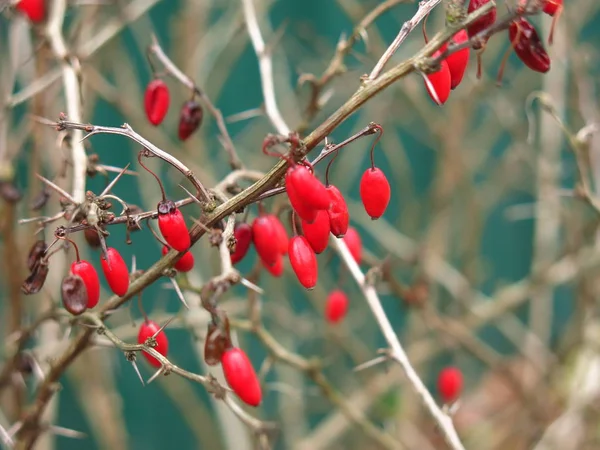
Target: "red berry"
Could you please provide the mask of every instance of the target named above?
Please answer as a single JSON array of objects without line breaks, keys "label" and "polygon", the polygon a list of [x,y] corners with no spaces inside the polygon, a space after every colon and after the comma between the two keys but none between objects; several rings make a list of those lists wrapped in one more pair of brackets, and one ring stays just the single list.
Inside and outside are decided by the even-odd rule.
[{"label": "red berry", "polygon": [[455,367],[446,367],[439,373],[438,380],[438,389],[441,397],[444,403],[449,403],[457,399],[461,394],[463,383],[463,377],[461,371]]},{"label": "red berry", "polygon": [[316,256],[307,239],[303,236],[295,236],[289,240],[289,250],[288,252],[291,265],[298,279],[303,286],[308,289],[313,289],[316,285],[318,274],[318,268]]},{"label": "red berry", "polygon": [[245,223],[236,223],[234,231],[234,235],[236,242],[235,251],[231,255],[231,260],[232,264],[236,264],[244,258],[248,251],[252,240],[252,230],[251,226]]},{"label": "red berry", "polygon": [[[148,320],[143,322],[138,333],[138,344],[144,344],[147,339],[155,335],[156,346],[154,348],[157,352],[166,357],[168,353],[168,340],[165,332],[162,329],[157,335],[156,333],[161,328],[156,322]],[[161,363],[154,357],[144,351],[143,354],[147,361],[154,367],[161,367]]]},{"label": "red berry", "polygon": [[170,100],[170,96],[168,87],[164,81],[160,79],[155,79],[150,82],[146,88],[144,99],[144,104],[146,115],[150,123],[156,126],[160,124],[166,116],[169,106]]},{"label": "red berry", "polygon": [[560,8],[562,8],[563,4],[563,0],[546,0],[545,5],[544,3],[543,9],[544,13],[545,13],[551,16],[554,16]]},{"label": "red berry", "polygon": [[178,133],[179,139],[183,141],[187,140],[196,129],[200,126],[203,116],[203,109],[197,102],[190,100],[183,104],[180,114]]},{"label": "red berry", "polygon": [[520,17],[512,22],[509,28],[509,38],[516,54],[527,67],[537,72],[546,73],[550,68],[551,61],[544,47],[534,26],[524,17]]},{"label": "red berry", "polygon": [[[182,272],[189,272],[194,266],[194,259],[193,255],[189,250],[175,263],[174,267],[177,271]],[[169,250],[169,247],[163,245],[162,254],[163,256],[167,254]]]},{"label": "red berry", "polygon": [[158,214],[158,220],[159,228],[163,237],[171,247],[180,252],[187,250],[191,246],[191,241],[185,220],[181,212],[170,199],[169,201],[161,202],[157,206]]},{"label": "red berry", "polygon": [[[446,58],[451,78],[451,89],[455,89],[459,85],[462,80],[468,64],[470,51],[469,46],[452,54]],[[466,42],[469,38],[467,33],[464,29],[455,34],[451,41],[455,44],[460,44]]]},{"label": "red berry", "polygon": [[244,351],[236,347],[232,347],[223,353],[221,361],[224,375],[229,386],[233,391],[242,401],[251,406],[257,406],[261,403],[262,395],[260,383],[256,373],[250,361]]},{"label": "red berry", "polygon": [[330,185],[327,188],[331,201],[330,208],[327,210],[329,217],[331,233],[338,238],[340,238],[344,236],[348,229],[349,223],[349,215],[347,205],[343,196],[337,187]]},{"label": "red berry", "polygon": [[347,312],[349,302],[348,298],[344,292],[340,290],[333,290],[329,295],[326,302],[325,309],[325,316],[328,322],[333,323],[339,322],[340,320],[344,318]]},{"label": "red berry", "polygon": [[329,216],[327,211],[319,210],[316,219],[312,224],[302,221],[302,227],[303,233],[316,255],[322,253],[326,248],[329,240],[330,228]]},{"label": "red berry", "polygon": [[291,206],[301,219],[311,223],[315,220],[318,210],[313,208],[304,202],[302,190],[298,191],[297,188],[286,178],[286,190]]},{"label": "red berry", "polygon": [[258,254],[266,265],[274,265],[278,256],[281,255],[280,244],[277,238],[277,231],[272,219],[269,215],[263,215],[258,217],[253,221],[252,228],[252,235],[254,244]]},{"label": "red berry", "polygon": [[343,239],[350,252],[357,263],[360,264],[362,259],[362,241],[360,236],[357,230],[353,227],[349,227],[348,230]]},{"label": "red berry", "polygon": [[288,250],[288,242],[289,240],[287,232],[284,226],[280,220],[274,215],[268,215],[269,220],[271,220],[276,233],[275,239],[277,240],[279,248],[280,253],[286,255]]},{"label": "red berry", "polygon": [[125,262],[119,252],[113,248],[107,248],[107,259],[105,259],[104,255],[101,255],[101,263],[104,275],[112,291],[119,296],[125,295],[129,286],[129,273]]},{"label": "red berry", "polygon": [[46,13],[45,0],[21,0],[16,4],[16,8],[26,15],[33,22],[40,22],[45,19]]},{"label": "red berry", "polygon": [[325,187],[317,177],[304,165],[295,165],[288,168],[286,176],[286,186],[289,182],[293,187],[301,196],[302,201],[311,208],[318,210],[322,209],[327,210],[330,205],[330,200]]},{"label": "red berry", "polygon": [[[497,11],[495,6],[489,12],[479,19],[473,23],[467,28],[467,32],[470,38],[474,36],[493,25],[496,20]],[[491,0],[471,0],[468,7],[468,12],[469,14],[473,12],[489,2]]]},{"label": "red berry", "polygon": [[270,265],[266,264],[261,258],[261,261],[264,267],[275,277],[280,277],[283,273],[284,266],[283,265],[283,258],[282,254],[279,254],[274,264]]},{"label": "red berry", "polygon": [[97,271],[90,262],[83,260],[73,262],[70,268],[70,273],[81,277],[86,287],[88,300],[87,301],[87,308],[93,308],[98,304],[100,292],[100,283]]},{"label": "red berry", "polygon": [[365,209],[368,215],[374,220],[382,216],[386,209],[389,203],[391,194],[391,189],[388,181],[384,173],[378,168],[369,168],[364,173],[360,182],[360,195]]},{"label": "red berry", "polygon": [[[451,89],[451,77],[449,67],[447,62],[444,59],[440,64],[440,69],[436,72],[425,75],[429,83],[425,83],[427,91],[432,100],[441,106],[448,100]],[[440,55],[441,53],[439,50],[433,54],[434,58]]]}]

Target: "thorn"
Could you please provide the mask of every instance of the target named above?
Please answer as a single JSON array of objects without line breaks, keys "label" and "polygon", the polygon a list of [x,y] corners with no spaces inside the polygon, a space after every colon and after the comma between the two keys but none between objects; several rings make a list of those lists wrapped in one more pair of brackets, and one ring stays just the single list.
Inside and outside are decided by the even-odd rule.
[{"label": "thorn", "polygon": [[133,368],[137,375],[142,385],[145,386],[145,383],[137,365],[136,361],[131,361]]},{"label": "thorn", "polygon": [[147,380],[146,385],[148,385],[150,384],[164,372],[164,367],[162,367]]},{"label": "thorn", "polygon": [[132,257],[131,272],[132,274],[136,272],[137,268],[136,259],[136,257],[135,253]]},{"label": "thorn", "polygon": [[131,164],[129,162],[120,172],[109,184],[102,192],[99,196],[99,197],[103,197],[104,196],[110,192],[114,186],[125,173]]},{"label": "thorn", "polygon": [[184,185],[179,184],[179,187],[183,189],[194,201],[194,202],[198,204],[202,204],[202,202],[187,189],[183,186]]},{"label": "thorn", "polygon": [[14,448],[15,443],[11,436],[4,427],[0,425],[0,438],[4,444],[6,446],[10,448]]},{"label": "thorn", "polygon": [[175,316],[172,316],[172,317],[168,319],[166,323],[161,326],[154,334],[152,337],[152,338],[156,338],[156,336],[166,328],[175,318]]},{"label": "thorn", "polygon": [[359,34],[365,45],[366,54],[367,53],[369,53],[369,47],[370,41],[369,43],[368,33],[366,29],[365,28],[361,28],[359,32]]},{"label": "thorn", "polygon": [[361,364],[357,366],[353,369],[353,372],[358,372],[372,367],[388,360],[390,358],[386,355],[382,355],[384,356],[379,356],[373,359]]},{"label": "thorn", "polygon": [[97,167],[104,170],[108,172],[118,172],[116,173],[123,172],[124,175],[139,176],[137,172],[129,170],[126,170],[129,165],[124,168],[121,168],[113,166],[101,164],[97,164],[96,167]]},{"label": "thorn", "polygon": [[180,288],[177,282],[174,278],[170,278],[170,280],[181,302],[182,302],[186,309],[190,309],[186,301],[185,300],[183,293]]},{"label": "thorn", "polygon": [[47,429],[55,435],[64,437],[68,438],[79,439],[83,439],[87,437],[85,433],[67,428],[59,426],[54,425],[50,425]]},{"label": "thorn", "polygon": [[255,284],[251,282],[245,278],[241,277],[240,282],[243,285],[249,289],[261,295],[265,294],[264,293],[264,290]]},{"label": "thorn", "polygon": [[77,204],[78,202],[67,192],[57,185],[51,181],[40,175],[36,173],[36,177],[58,193],[66,198],[73,204]]}]

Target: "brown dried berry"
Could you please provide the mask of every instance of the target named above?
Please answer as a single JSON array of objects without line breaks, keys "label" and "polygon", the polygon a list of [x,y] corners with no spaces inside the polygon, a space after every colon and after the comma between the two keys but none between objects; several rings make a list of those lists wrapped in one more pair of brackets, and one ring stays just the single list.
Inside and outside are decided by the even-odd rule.
[{"label": "brown dried berry", "polygon": [[47,243],[43,240],[37,240],[32,246],[29,253],[27,260],[27,266],[29,271],[33,271],[35,266],[42,258],[47,249]]},{"label": "brown dried berry", "polygon": [[64,278],[61,287],[62,300],[64,308],[73,315],[79,315],[86,311],[88,302],[88,296],[85,284],[82,278],[78,275],[70,274]]},{"label": "brown dried berry", "polygon": [[86,228],[84,231],[84,236],[86,241],[90,247],[94,248],[98,248],[101,246],[101,242],[99,234],[97,230],[93,228]]},{"label": "brown dried berry", "polygon": [[181,110],[178,131],[178,135],[181,141],[187,140],[190,136],[201,124],[203,116],[203,109],[198,103],[193,100],[185,102]]},{"label": "brown dried berry", "polygon": [[41,192],[35,196],[31,202],[31,208],[33,211],[37,211],[42,209],[46,204],[50,197],[50,194],[46,188],[43,188]]},{"label": "brown dried berry", "polygon": [[5,181],[0,183],[0,195],[6,202],[11,203],[17,203],[21,199],[22,195],[20,191],[12,182]]},{"label": "brown dried berry", "polygon": [[43,260],[39,260],[32,270],[32,272],[23,283],[21,287],[21,291],[26,295],[29,295],[37,293],[40,291],[44,284],[48,274],[48,265],[47,261]]},{"label": "brown dried berry", "polygon": [[222,328],[213,322],[209,323],[204,349],[204,358],[207,365],[214,366],[220,363],[222,356],[226,349],[231,346],[231,342],[229,332],[229,322],[226,316]]}]

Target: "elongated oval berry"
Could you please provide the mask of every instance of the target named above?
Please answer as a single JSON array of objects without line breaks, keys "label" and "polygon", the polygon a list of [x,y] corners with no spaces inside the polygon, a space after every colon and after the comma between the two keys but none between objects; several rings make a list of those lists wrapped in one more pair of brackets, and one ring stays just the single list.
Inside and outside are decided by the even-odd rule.
[{"label": "elongated oval berry", "polygon": [[286,175],[286,183],[292,184],[294,189],[301,195],[301,198],[305,204],[314,209],[320,210],[321,209],[327,210],[330,205],[330,200],[325,187],[317,177],[304,165],[296,165],[288,168]]},{"label": "elongated oval berry", "polygon": [[123,296],[127,292],[129,285],[129,272],[126,264],[119,252],[113,248],[107,248],[107,259],[105,259],[104,255],[101,255],[101,265],[106,279],[112,291],[119,296]]},{"label": "elongated oval berry", "polygon": [[351,254],[357,263],[360,264],[362,260],[362,241],[360,236],[357,230],[353,227],[349,227],[348,230],[343,239]]},{"label": "elongated oval berry", "polygon": [[251,406],[258,406],[262,400],[262,393],[260,383],[256,373],[249,359],[243,350],[233,347],[224,352],[221,361],[223,372],[226,380],[229,386],[238,397],[245,403]]},{"label": "elongated oval berry", "polygon": [[512,22],[509,28],[509,38],[516,54],[527,67],[536,72],[545,73],[550,69],[551,61],[535,28],[526,18],[520,17]]},{"label": "elongated oval berry", "polygon": [[330,207],[327,211],[329,217],[331,233],[338,238],[340,238],[344,236],[348,229],[349,223],[349,217],[348,208],[344,198],[338,188],[333,185],[329,185],[327,188],[331,201]]},{"label": "elongated oval berry", "polygon": [[[455,89],[461,82],[469,62],[470,48],[467,47],[452,54],[446,58],[451,78],[451,90]],[[469,38],[466,30],[462,30],[455,34],[451,41],[455,44],[461,44],[467,41]]]},{"label": "elongated oval berry", "polygon": [[88,299],[88,293],[83,279],[79,275],[68,274],[63,280],[61,286],[61,293],[63,305],[67,311],[74,315],[80,315],[87,309]]},{"label": "elongated oval berry", "polygon": [[315,253],[318,254],[322,253],[326,248],[328,244],[330,231],[330,224],[328,212],[324,210],[318,210],[316,220],[311,224],[302,220],[302,228],[304,235]]},{"label": "elongated oval berry", "polygon": [[336,323],[343,319],[347,313],[349,301],[347,295],[343,291],[339,290],[333,290],[328,296],[326,301],[325,310],[325,316],[327,321],[331,323]]},{"label": "elongated oval berry", "polygon": [[180,252],[187,250],[191,246],[191,241],[185,220],[181,212],[172,201],[168,200],[163,202],[159,202],[157,209],[158,213],[158,223],[162,236],[171,247]]},{"label": "elongated oval berry", "polygon": [[272,222],[276,234],[273,238],[277,240],[280,253],[285,255],[288,251],[288,242],[289,240],[287,232],[283,224],[279,219],[279,218],[274,215],[266,215]]},{"label": "elongated oval berry", "polygon": [[438,380],[438,390],[444,403],[450,403],[456,400],[460,396],[463,385],[463,377],[461,371],[455,367],[446,367],[439,373]]},{"label": "elongated oval berry", "polygon": [[361,179],[360,186],[360,194],[365,210],[372,220],[377,219],[383,215],[389,203],[391,195],[391,189],[388,181],[384,173],[378,168],[369,168],[364,173]]},{"label": "elongated oval berry", "polygon": [[179,139],[183,141],[187,140],[191,135],[201,124],[203,116],[203,109],[196,101],[190,100],[183,104],[180,114],[178,133]]},{"label": "elongated oval berry", "polygon": [[[474,36],[493,25],[496,20],[497,11],[495,5],[491,10],[482,17],[470,25],[467,29],[467,33],[470,38]],[[491,0],[471,0],[468,7],[468,12],[469,14],[473,12],[489,2]]]},{"label": "elongated oval berry", "polygon": [[[436,72],[425,75],[428,81],[425,84],[426,90],[433,101],[440,106],[444,104],[449,97],[451,89],[451,77],[449,67],[447,62],[444,59],[440,64],[440,69]],[[434,58],[440,55],[440,51],[433,54]]]},{"label": "elongated oval berry", "polygon": [[[168,353],[168,340],[165,332],[162,330],[157,334],[158,330],[160,330],[160,326],[155,321],[147,320],[149,321],[144,321],[140,327],[137,340],[138,344],[145,344],[148,339],[154,336],[157,345],[154,348],[157,352],[166,357]],[[150,364],[155,367],[161,367],[161,363],[153,356],[143,351],[143,355]]]},{"label": "elongated oval berry", "polygon": [[546,0],[543,7],[543,12],[551,16],[554,16],[557,12],[558,10],[562,8],[563,4],[563,0]]},{"label": "elongated oval berry", "polygon": [[291,205],[294,210],[298,215],[301,219],[311,223],[315,220],[318,210],[310,206],[304,202],[302,191],[298,191],[294,185],[286,178],[286,192]]},{"label": "elongated oval berry", "polygon": [[85,285],[87,292],[87,308],[92,309],[98,304],[100,292],[100,282],[98,274],[92,264],[84,260],[72,262],[70,269],[71,274],[81,277]]},{"label": "elongated oval berry", "polygon": [[267,265],[261,258],[261,262],[263,266],[269,273],[275,277],[281,277],[283,273],[284,268],[283,263],[284,263],[282,254],[279,254],[274,264],[272,265]]},{"label": "elongated oval berry", "polygon": [[[189,272],[194,266],[195,261],[193,255],[189,250],[173,265],[175,269],[180,272]],[[169,247],[163,245],[162,252],[162,256],[166,255],[169,251]]]},{"label": "elongated oval berry", "polygon": [[307,239],[303,236],[295,236],[289,240],[289,247],[288,254],[291,265],[300,283],[307,289],[313,289],[316,285],[318,274],[318,268],[316,256]]},{"label": "elongated oval berry", "polygon": [[46,16],[46,11],[45,0],[21,0],[16,4],[16,8],[27,16],[33,22],[40,22],[44,20]]},{"label": "elongated oval berry", "polygon": [[155,79],[149,83],[145,90],[144,101],[145,113],[150,123],[156,126],[160,124],[167,114],[170,102],[170,96],[168,87],[164,81],[160,79]]},{"label": "elongated oval berry", "polygon": [[236,264],[244,258],[248,251],[250,247],[252,240],[252,227],[245,223],[241,223],[237,222],[235,226],[234,231],[234,236],[236,240],[235,251],[230,254],[232,264]]},{"label": "elongated oval berry", "polygon": [[280,249],[280,245],[278,241],[276,228],[271,218],[267,215],[256,217],[252,225],[252,234],[254,245],[259,256],[266,265],[274,265],[277,259],[277,256],[281,254]]}]

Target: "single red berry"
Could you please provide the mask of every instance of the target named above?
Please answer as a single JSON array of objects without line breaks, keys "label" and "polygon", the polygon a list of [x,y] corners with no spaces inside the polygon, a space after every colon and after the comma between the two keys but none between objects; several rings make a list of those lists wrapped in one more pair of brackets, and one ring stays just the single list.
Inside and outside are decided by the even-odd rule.
[{"label": "single red berry", "polygon": [[234,231],[234,235],[236,242],[235,251],[231,255],[231,260],[232,264],[236,264],[244,258],[248,251],[250,247],[252,240],[252,227],[245,223],[236,223]]},{"label": "single red berry", "polygon": [[563,6],[563,0],[546,0],[544,4],[543,9],[544,13],[549,14],[547,15],[554,16]]},{"label": "single red berry", "polygon": [[316,219],[312,224],[302,221],[302,227],[303,233],[316,255],[322,253],[326,248],[328,244],[330,231],[330,224],[328,212],[323,210],[319,210]]},{"label": "single red berry", "polygon": [[360,182],[360,195],[365,209],[368,215],[374,220],[382,216],[386,209],[389,203],[391,195],[391,189],[388,181],[382,170],[378,168],[369,168],[364,173]]},{"label": "single red berry", "polygon": [[144,101],[145,113],[150,123],[156,126],[160,124],[167,114],[170,102],[170,96],[168,87],[164,81],[160,79],[155,79],[149,83],[145,90]]},{"label": "single red berry", "polygon": [[92,264],[84,260],[80,260],[72,263],[70,269],[70,273],[74,275],[78,275],[84,282],[87,292],[87,308],[93,308],[99,303],[100,287],[100,282],[98,274]]},{"label": "single red berry", "polygon": [[316,256],[307,239],[303,236],[295,236],[289,240],[289,247],[288,254],[291,265],[298,279],[303,286],[308,289],[312,289],[316,286],[318,274],[318,268]]},{"label": "single red berry", "polygon": [[[440,64],[440,69],[436,72],[425,75],[428,81],[429,82],[425,82],[425,86],[429,95],[435,103],[440,106],[444,104],[449,97],[451,89],[451,76],[448,64],[444,59]],[[434,58],[440,55],[441,53],[439,50],[433,54]]]},{"label": "single red berry", "polygon": [[16,8],[26,15],[33,22],[40,22],[44,20],[46,16],[46,11],[45,0],[21,0],[16,4]]},{"label": "single red berry", "polygon": [[191,241],[185,220],[181,212],[172,201],[168,200],[159,202],[157,209],[158,213],[158,223],[162,236],[171,247],[180,252],[189,249]]},{"label": "single red berry", "polygon": [[[194,259],[193,255],[189,250],[175,263],[174,267],[177,271],[182,272],[189,272],[194,266]],[[162,252],[162,256],[166,255],[169,251],[169,247],[163,245]]]},{"label": "single red berry", "polygon": [[[145,344],[148,338],[154,337],[157,345],[154,348],[157,352],[166,357],[168,353],[168,340],[164,330],[159,331],[160,327],[156,322],[148,320],[149,321],[144,321],[140,327],[137,340],[138,344]],[[144,351],[143,354],[147,361],[154,367],[161,367],[161,363],[154,357]]]},{"label": "single red berry", "polygon": [[[470,47],[467,47],[452,54],[446,58],[451,78],[451,90],[455,89],[461,82],[469,62]],[[467,32],[462,30],[456,33],[452,39],[452,43],[457,44],[461,44],[465,42],[469,39]]]},{"label": "single red berry", "polygon": [[119,252],[113,248],[107,248],[107,259],[105,259],[104,255],[101,255],[101,265],[106,279],[112,291],[119,296],[125,295],[129,286],[129,272],[126,264]]},{"label": "single red berry", "polygon": [[357,263],[360,264],[362,259],[362,241],[360,236],[357,230],[353,227],[349,227],[348,230],[343,239],[350,252]]},{"label": "single red berry", "polygon": [[[497,11],[495,6],[491,10],[482,17],[470,25],[467,29],[467,33],[470,38],[474,36],[493,25],[496,20]],[[471,0],[468,7],[468,12],[469,14],[473,12],[489,2],[491,0]]]},{"label": "single red berry", "polygon": [[203,116],[203,109],[196,101],[190,100],[183,104],[180,114],[178,133],[179,139],[183,141],[187,140],[196,129],[200,126]]},{"label": "single red berry", "polygon": [[516,54],[527,67],[536,72],[545,73],[550,69],[551,61],[535,28],[526,18],[520,17],[512,22],[509,28],[509,38]]},{"label": "single red berry", "polygon": [[326,301],[325,310],[325,316],[327,321],[331,323],[336,323],[343,319],[347,313],[349,301],[348,298],[344,292],[340,290],[333,290],[328,296]]},{"label": "single red berry", "polygon": [[292,183],[288,181],[286,176],[286,190],[291,206],[301,219],[311,223],[315,220],[318,210],[310,206],[304,202],[303,192],[302,190],[298,191],[296,187]]},{"label": "single red berry", "polygon": [[304,165],[295,165],[288,168],[286,175],[286,186],[289,182],[297,192],[301,194],[301,198],[305,204],[313,209],[319,210],[322,209],[327,210],[330,205],[330,199],[325,187],[317,177]]},{"label": "single red berry", "polygon": [[252,228],[252,238],[258,254],[266,265],[274,265],[278,256],[281,255],[280,244],[277,238],[277,232],[276,227],[269,215],[263,215],[258,217],[253,221]]},{"label": "single red berry", "polygon": [[444,403],[451,403],[459,397],[461,393],[463,385],[463,377],[461,371],[455,367],[446,367],[439,373],[438,380],[438,390]]},{"label": "single red berry", "polygon": [[258,406],[262,400],[262,393],[260,383],[257,375],[250,361],[244,351],[236,347],[232,347],[224,352],[222,356],[221,362],[225,378],[229,386],[233,391],[242,401],[251,406]]},{"label": "single red berry", "polygon": [[284,255],[287,254],[288,248],[288,242],[289,240],[287,232],[282,222],[274,215],[267,215],[270,221],[271,220],[276,233],[275,239],[277,240],[279,248],[280,253]]},{"label": "single red berry", "polygon": [[348,208],[344,198],[338,188],[330,184],[327,188],[331,201],[330,207],[327,211],[329,217],[331,234],[332,232],[338,239],[344,236],[348,229],[349,223],[349,217]]},{"label": "single red berry", "polygon": [[261,258],[261,262],[268,272],[275,277],[280,277],[283,273],[284,268],[283,263],[283,258],[282,254],[279,254],[274,264],[270,265],[266,264]]}]

